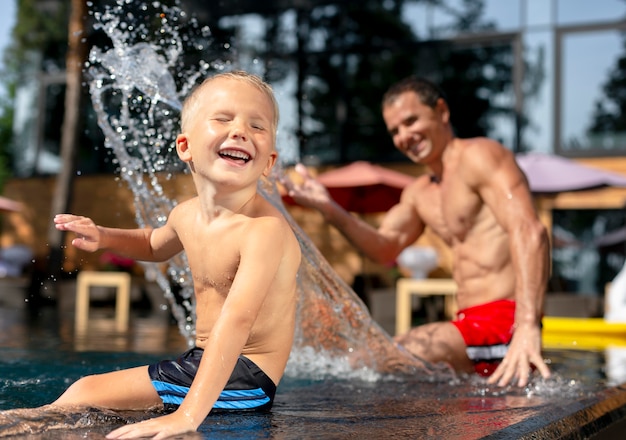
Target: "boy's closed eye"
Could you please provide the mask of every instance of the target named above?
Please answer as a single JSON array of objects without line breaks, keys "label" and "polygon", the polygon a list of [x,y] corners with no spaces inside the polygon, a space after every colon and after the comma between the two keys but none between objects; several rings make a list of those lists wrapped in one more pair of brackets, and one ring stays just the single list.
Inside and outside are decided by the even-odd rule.
[{"label": "boy's closed eye", "polygon": [[232,118],[227,116],[215,116],[209,119],[218,122],[224,123],[228,122],[232,120]]}]

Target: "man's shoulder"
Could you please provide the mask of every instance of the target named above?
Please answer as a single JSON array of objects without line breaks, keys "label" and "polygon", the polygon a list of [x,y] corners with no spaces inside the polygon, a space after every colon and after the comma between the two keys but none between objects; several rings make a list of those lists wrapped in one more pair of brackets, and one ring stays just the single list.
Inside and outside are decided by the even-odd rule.
[{"label": "man's shoulder", "polygon": [[513,157],[513,152],[497,141],[493,139],[485,137],[475,137],[473,138],[458,139],[457,145],[460,159],[465,166],[471,166],[472,163],[478,166],[490,163],[500,163],[504,160],[508,160]]},{"label": "man's shoulder", "polygon": [[505,146],[501,143],[491,138],[485,137],[473,137],[471,138],[456,138],[455,141],[459,147],[463,150],[480,150],[486,152],[490,150],[507,150]]}]

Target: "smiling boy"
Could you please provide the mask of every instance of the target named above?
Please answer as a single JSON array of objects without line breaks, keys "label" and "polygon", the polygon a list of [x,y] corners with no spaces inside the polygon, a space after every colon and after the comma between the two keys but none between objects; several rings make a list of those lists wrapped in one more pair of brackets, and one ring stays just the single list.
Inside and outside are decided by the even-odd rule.
[{"label": "smiling boy", "polygon": [[185,101],[181,117],[181,132],[175,141],[178,157],[189,165],[198,196],[179,204],[171,211],[166,224],[160,227],[128,230],[98,226],[91,219],[68,214],[57,215],[54,220],[58,230],[74,232],[73,246],[89,252],[106,249],[127,257],[144,261],[164,261],[185,250],[192,273],[196,303],[196,345],[177,360],[85,377],[74,383],[51,407],[93,406],[118,410],[139,410],[173,406],[174,411],[166,415],[119,428],[106,436],[112,440],[145,437],[162,438],[196,430],[212,409],[265,410],[271,408],[277,386],[282,377],[291,349],[295,327],[296,277],[301,257],[299,244],[283,215],[257,192],[257,180],[269,174],[277,158],[275,147],[278,109],[271,87],[255,76],[239,71],[219,74],[204,81]]}]

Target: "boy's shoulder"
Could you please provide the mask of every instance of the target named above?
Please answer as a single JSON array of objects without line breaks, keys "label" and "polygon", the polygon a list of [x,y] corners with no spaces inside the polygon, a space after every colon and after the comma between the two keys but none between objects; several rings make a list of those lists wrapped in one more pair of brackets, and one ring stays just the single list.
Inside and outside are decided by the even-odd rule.
[{"label": "boy's shoulder", "polygon": [[179,202],[169,211],[169,218],[177,217],[175,216],[179,215],[186,215],[192,210],[198,209],[198,196],[193,197]]},{"label": "boy's shoulder", "polygon": [[280,211],[276,210],[273,212],[269,212],[262,215],[249,217],[249,226],[251,232],[262,234],[283,234],[292,232],[291,228],[287,221]]},{"label": "boy's shoulder", "polygon": [[255,234],[266,235],[280,238],[281,240],[291,238],[296,241],[295,234],[287,219],[282,212],[261,195],[259,193],[260,202],[256,207],[253,215],[250,216],[250,232]]}]

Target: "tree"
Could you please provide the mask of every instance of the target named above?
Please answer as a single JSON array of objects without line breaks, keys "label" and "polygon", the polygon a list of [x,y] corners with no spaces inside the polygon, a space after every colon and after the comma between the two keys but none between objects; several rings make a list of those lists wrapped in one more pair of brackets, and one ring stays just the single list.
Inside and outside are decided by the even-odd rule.
[{"label": "tree", "polygon": [[494,42],[482,41],[475,43],[444,39],[438,40],[426,39],[420,40],[402,14],[405,6],[410,3],[425,3],[446,13],[453,18],[447,28],[433,29],[434,35],[453,35],[495,31],[495,25],[484,20],[484,0],[465,0],[458,2],[443,0],[392,0],[388,1],[362,0],[364,1],[304,2],[298,10],[299,45],[294,54],[287,49],[280,51],[284,37],[270,25],[273,35],[268,35],[267,50],[260,49],[256,55],[269,66],[284,64],[285,59],[297,59],[301,134],[301,155],[317,156],[323,162],[341,163],[362,159],[377,161],[399,161],[407,159],[393,149],[380,114],[380,101],[388,86],[406,75],[417,74],[434,80],[450,93],[448,100],[452,110],[452,122],[458,135],[464,137],[487,135],[493,131],[494,115],[504,115],[520,124],[524,123],[523,117],[516,114],[513,104],[498,105],[495,98],[502,95],[513,96],[513,52],[511,39]]},{"label": "tree", "polygon": [[[603,97],[596,102],[591,124],[588,129],[588,134],[593,135],[622,133],[626,132],[626,55],[623,55],[616,60],[615,67],[608,73],[608,77],[602,88],[603,92]],[[624,37],[622,44],[626,53],[626,37]]]},{"label": "tree", "polygon": [[[78,133],[81,126],[80,115],[83,107],[82,92],[82,73],[87,54],[87,46],[84,38],[87,7],[85,0],[71,0],[71,12],[68,29],[68,49],[66,57],[66,73],[65,108],[62,128],[61,147],[61,155],[62,167],[58,176],[53,196],[51,218],[56,214],[69,211],[72,195],[73,177],[75,173],[75,160],[77,147]],[[64,234],[51,224],[48,233],[48,241],[50,248],[50,252],[48,268],[49,274],[56,278],[60,275],[63,258],[63,240]]]},{"label": "tree", "polygon": [[64,56],[66,23],[65,6],[62,2],[49,2],[43,5],[35,0],[20,0],[18,5],[16,22],[11,32],[11,40],[4,53],[3,63],[4,67],[1,77],[6,94],[0,102],[0,186],[11,173],[13,165],[13,155],[11,147],[14,143],[13,136],[13,126],[14,102],[16,87],[20,78],[22,66],[29,62],[29,54],[33,52],[40,52],[53,65]]}]

